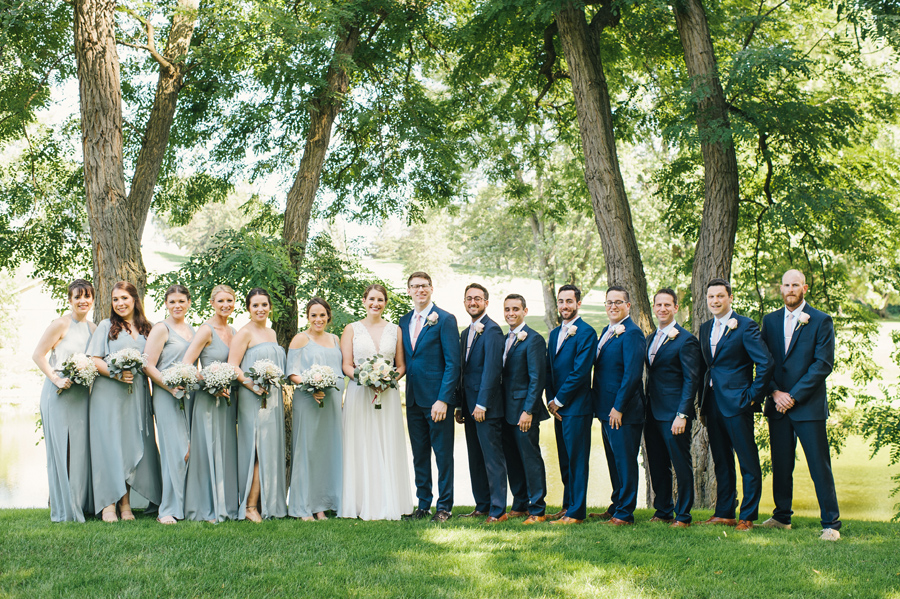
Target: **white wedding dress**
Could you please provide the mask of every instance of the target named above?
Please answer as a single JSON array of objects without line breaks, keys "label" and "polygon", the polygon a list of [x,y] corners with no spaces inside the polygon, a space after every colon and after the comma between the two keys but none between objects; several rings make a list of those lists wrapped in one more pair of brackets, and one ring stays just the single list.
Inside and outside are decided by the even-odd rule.
[{"label": "white wedding dress", "polygon": [[[412,512],[413,504],[406,443],[399,392],[397,389],[388,389],[378,395],[383,409],[376,409],[373,403],[375,392],[372,388],[360,386],[352,380],[347,388],[343,413],[343,487],[340,517],[368,520],[399,520],[401,515]],[[377,348],[371,335],[361,322],[353,322],[353,356],[355,366],[378,353],[389,360],[393,360],[396,352],[398,326],[387,322]]]}]

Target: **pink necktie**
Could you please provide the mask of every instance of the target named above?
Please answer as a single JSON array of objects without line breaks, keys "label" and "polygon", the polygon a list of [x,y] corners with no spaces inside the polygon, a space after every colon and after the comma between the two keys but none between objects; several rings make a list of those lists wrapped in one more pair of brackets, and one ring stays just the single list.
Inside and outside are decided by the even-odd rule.
[{"label": "pink necktie", "polygon": [[414,329],[413,336],[411,342],[412,348],[415,349],[416,344],[418,337],[420,334],[423,326],[422,321],[423,317],[418,313],[416,316],[416,324]]}]

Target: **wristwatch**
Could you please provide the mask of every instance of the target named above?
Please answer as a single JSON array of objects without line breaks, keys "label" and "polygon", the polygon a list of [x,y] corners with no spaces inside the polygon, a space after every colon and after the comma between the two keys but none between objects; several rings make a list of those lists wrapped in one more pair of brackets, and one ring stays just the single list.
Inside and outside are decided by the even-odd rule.
[{"label": "wristwatch", "polygon": [[689,420],[689,416],[685,414],[679,412],[677,415],[679,417],[686,420]]},{"label": "wristwatch", "polygon": [[525,414],[529,416],[532,416],[532,412],[527,410],[525,410]]}]

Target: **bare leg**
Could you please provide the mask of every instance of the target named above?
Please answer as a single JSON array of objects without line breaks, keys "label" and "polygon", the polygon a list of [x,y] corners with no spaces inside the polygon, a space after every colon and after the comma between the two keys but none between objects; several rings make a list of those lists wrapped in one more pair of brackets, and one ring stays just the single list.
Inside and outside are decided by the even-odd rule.
[{"label": "bare leg", "polygon": [[254,468],[252,481],[248,496],[246,511],[246,519],[259,523],[262,519],[258,509],[258,505],[260,496],[259,467],[258,459],[254,464]]},{"label": "bare leg", "polygon": [[126,484],[126,492],[120,500],[119,503],[119,509],[122,520],[134,520],[135,518],[131,509],[130,504],[130,485]]}]

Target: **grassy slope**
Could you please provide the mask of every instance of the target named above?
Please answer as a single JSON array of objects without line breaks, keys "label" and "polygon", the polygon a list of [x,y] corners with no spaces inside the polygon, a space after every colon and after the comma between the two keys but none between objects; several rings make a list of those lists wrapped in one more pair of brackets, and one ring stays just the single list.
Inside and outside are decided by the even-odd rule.
[{"label": "grassy slope", "polygon": [[843,539],[836,544],[817,541],[818,525],[813,519],[796,519],[794,531],[756,530],[742,535],[721,527],[698,527],[677,531],[644,522],[651,513],[639,512],[637,527],[623,529],[592,523],[577,527],[523,526],[517,522],[489,527],[455,518],[442,527],[428,523],[363,522],[339,520],[310,524],[289,519],[256,525],[240,521],[221,524],[183,523],[166,528],[143,516],[133,523],[50,524],[48,510],[0,510],[0,597],[60,596],[242,596],[287,595],[295,597],[723,597],[897,597],[900,580],[900,527],[893,524],[856,521],[845,522]]}]

